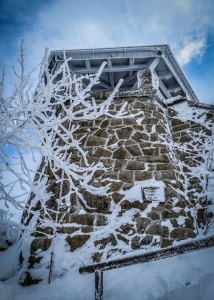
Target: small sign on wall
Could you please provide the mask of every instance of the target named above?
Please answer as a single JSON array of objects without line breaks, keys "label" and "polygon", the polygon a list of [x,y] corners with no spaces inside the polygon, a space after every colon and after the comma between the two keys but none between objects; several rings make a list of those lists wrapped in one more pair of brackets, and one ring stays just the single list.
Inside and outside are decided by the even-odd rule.
[{"label": "small sign on wall", "polygon": [[153,179],[150,180],[134,182],[134,186],[131,189],[124,192],[125,196],[123,198],[129,200],[130,202],[138,200],[138,201],[143,202],[164,202],[165,200],[165,184],[161,181],[157,181]]},{"label": "small sign on wall", "polygon": [[143,201],[149,201],[147,202],[155,201],[159,201],[160,187],[159,187],[149,186],[151,187],[146,187],[142,188],[141,186],[142,197]]}]

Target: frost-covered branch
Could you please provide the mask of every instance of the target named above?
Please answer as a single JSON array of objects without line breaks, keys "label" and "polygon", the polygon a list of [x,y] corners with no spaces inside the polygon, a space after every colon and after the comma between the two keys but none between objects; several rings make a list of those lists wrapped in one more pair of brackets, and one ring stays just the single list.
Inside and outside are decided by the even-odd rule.
[{"label": "frost-covered branch", "polygon": [[162,141],[169,149],[171,159],[175,167],[176,167],[177,179],[181,184],[181,188],[171,186],[188,204],[191,209],[190,213],[193,218],[197,234],[203,234],[207,233],[213,219],[213,204],[214,198],[211,196],[209,191],[212,185],[211,180],[214,169],[214,122],[212,118],[208,118],[209,112],[208,112],[199,108],[197,109],[183,111],[178,109],[177,116],[172,118],[174,122],[176,118],[178,123],[188,124],[189,128],[181,130],[180,137],[175,137],[169,132],[162,136]]},{"label": "frost-covered branch", "polygon": [[[39,204],[45,215],[49,215],[51,210],[46,208],[46,202],[51,196],[51,191],[47,192],[48,177],[47,168],[53,175],[56,183],[68,182],[69,192],[58,199],[58,210],[60,206],[69,205],[71,196],[74,192],[87,207],[87,204],[79,190],[84,189],[92,193],[105,195],[108,187],[99,188],[89,185],[96,170],[103,168],[102,163],[90,164],[87,159],[87,154],[81,146],[81,142],[84,137],[77,138],[76,133],[79,128],[73,121],[92,120],[104,115],[109,115],[109,107],[122,82],[120,81],[110,96],[101,102],[97,102],[90,94],[91,88],[99,82],[99,78],[106,63],[103,63],[96,74],[80,76],[71,75],[68,63],[71,58],[67,59],[64,52],[64,59],[57,71],[53,75],[49,71],[48,54],[47,50],[40,66],[39,79],[38,84],[34,92],[30,94],[29,90],[32,71],[26,74],[25,70],[24,47],[22,41],[21,48],[21,57],[19,61],[21,68],[20,74],[14,68],[14,72],[20,81],[9,98],[4,98],[4,87],[5,69],[3,73],[0,91],[1,110],[0,115],[0,160],[2,177],[0,187],[1,198],[5,203],[6,211],[9,207],[9,202],[17,209],[23,209],[30,192],[31,200],[28,204],[29,213],[35,217],[36,213],[32,208]],[[35,173],[30,166],[29,160],[35,161],[36,153],[42,157],[41,167]],[[72,161],[72,148],[79,152],[84,162],[84,167]],[[125,104],[114,117],[119,118],[124,115]],[[84,89],[82,83],[83,79],[89,80],[89,84]]]}]

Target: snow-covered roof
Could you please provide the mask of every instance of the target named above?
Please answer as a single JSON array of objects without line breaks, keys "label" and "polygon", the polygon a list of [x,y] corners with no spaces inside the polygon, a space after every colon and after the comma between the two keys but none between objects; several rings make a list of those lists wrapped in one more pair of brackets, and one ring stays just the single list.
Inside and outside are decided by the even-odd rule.
[{"label": "snow-covered roof", "polygon": [[[80,75],[95,73],[101,65],[103,61],[107,61],[107,65],[104,69],[100,78],[100,83],[93,88],[93,92],[107,92],[112,91],[120,79],[124,79],[123,83],[120,88],[120,91],[131,91],[136,89],[137,85],[137,71],[144,69],[149,69],[159,78],[159,89],[164,98],[167,99],[181,95],[195,102],[199,102],[199,101],[196,95],[168,45],[157,45],[153,46],[122,47],[108,48],[87,49],[71,50],[66,50],[65,52],[66,58],[72,57],[72,59],[69,63],[71,73]],[[49,59],[51,72],[54,72],[60,65],[63,59],[63,50],[55,50],[50,53]],[[83,85],[88,83],[83,81]]]}]

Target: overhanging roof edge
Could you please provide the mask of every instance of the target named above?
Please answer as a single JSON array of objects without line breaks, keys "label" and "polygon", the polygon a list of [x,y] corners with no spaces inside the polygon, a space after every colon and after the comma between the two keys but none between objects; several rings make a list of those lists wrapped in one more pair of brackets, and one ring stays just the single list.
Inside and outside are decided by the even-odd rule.
[{"label": "overhanging roof edge", "polygon": [[169,45],[165,44],[166,45],[141,46],[120,47],[100,48],[81,49],[67,50],[52,50],[49,55],[48,59],[49,63],[55,55],[57,61],[63,58],[64,52],[67,58],[71,56],[74,61],[83,60],[101,59],[102,60],[109,59],[131,58],[150,58],[158,57],[162,58],[168,69],[172,72],[173,76],[178,82],[183,91],[185,91],[187,95],[189,95],[190,99],[200,104],[200,102],[182,70],[173,54]]},{"label": "overhanging roof edge", "polygon": [[191,91],[191,95],[193,98],[193,100],[199,103],[201,103],[200,102],[193,89],[189,83],[189,82],[184,73],[179,65],[179,64],[173,54],[169,45],[167,48],[166,54],[168,59],[175,69],[178,77],[176,78],[180,78],[184,83],[187,89]]},{"label": "overhanging roof edge", "polygon": [[[126,52],[135,51],[142,51],[147,50],[154,51],[158,51],[160,50],[165,51],[166,48],[169,48],[169,45],[155,45],[151,46],[136,46],[122,47],[118,47],[100,48],[80,49],[77,49],[65,50],[65,54],[72,53],[89,53],[87,54],[91,53],[93,57],[93,54],[101,52],[109,52],[113,51],[118,52],[122,52],[125,54]],[[63,50],[52,50],[49,55],[49,59],[48,60],[50,61],[53,55],[57,55],[63,54]]]}]

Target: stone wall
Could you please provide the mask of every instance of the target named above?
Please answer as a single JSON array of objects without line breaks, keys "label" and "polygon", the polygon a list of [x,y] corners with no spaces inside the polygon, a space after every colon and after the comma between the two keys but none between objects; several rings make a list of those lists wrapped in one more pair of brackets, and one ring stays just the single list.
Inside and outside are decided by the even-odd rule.
[{"label": "stone wall", "polygon": [[[48,214],[46,216],[41,204],[37,203],[33,210],[39,211],[40,217],[36,228],[32,235],[30,254],[28,262],[28,271],[21,280],[22,285],[27,285],[38,282],[43,279],[37,271],[40,262],[43,258],[43,253],[55,253],[55,260],[58,255],[54,249],[54,241],[58,240],[76,260],[80,258],[94,263],[141,249],[162,248],[172,245],[174,241],[183,240],[196,237],[199,229],[209,223],[213,216],[208,210],[209,203],[203,206],[204,198],[200,200],[200,207],[197,209],[194,193],[202,190],[198,177],[192,177],[187,166],[200,165],[202,157],[196,160],[193,137],[186,130],[198,132],[203,129],[209,135],[208,131],[196,122],[181,120],[177,112],[173,108],[167,108],[160,100],[151,72],[147,70],[138,74],[139,83],[138,91],[118,93],[110,107],[109,115],[93,120],[76,121],[71,124],[79,126],[74,135],[77,140],[81,140],[80,147],[86,154],[89,164],[101,163],[102,167],[95,171],[90,182],[91,191],[84,188],[78,180],[74,179],[75,187],[79,193],[72,192],[69,199],[69,204],[65,201],[62,205],[58,205],[60,197],[68,195],[71,189],[67,180],[63,176],[62,171],[58,171],[59,178],[64,178],[63,183],[59,184],[49,168],[45,171],[49,175],[47,191],[54,193],[46,203]],[[82,153],[76,148],[70,148],[68,152],[72,154],[71,162],[85,168],[85,162]],[[127,103],[125,110],[127,114],[119,118],[114,117],[121,108],[126,101]],[[107,194],[94,193],[93,188],[106,187]],[[27,224],[33,215],[25,212],[23,216],[23,223]],[[207,119],[213,119],[213,113],[207,112]],[[97,94],[96,102],[104,101]],[[150,198],[145,193],[153,193]],[[81,107],[77,106],[75,111],[79,111]],[[194,219],[193,211],[198,215]],[[183,145],[189,150],[184,151]],[[68,128],[70,124],[63,124]],[[19,263],[23,262],[22,256]],[[34,198],[32,194],[30,201]]]},{"label": "stone wall", "polygon": [[[214,170],[208,170],[208,161],[204,161],[208,158],[208,147],[204,146],[210,136],[210,142],[213,136],[213,132],[208,125],[207,127],[208,122],[214,123],[214,106],[201,104],[195,105],[189,100],[190,105],[196,108],[192,118],[188,120],[181,120],[179,114],[175,109],[171,108],[168,109],[169,123],[171,127],[172,131],[173,140],[180,145],[180,148],[176,150],[177,156],[182,165],[182,174],[178,175],[181,183],[181,189],[186,188],[189,204],[196,211],[195,224],[195,232],[198,233],[199,229],[204,229],[204,233],[206,233],[206,229],[213,220],[213,213],[208,209],[212,204],[212,200],[207,197],[206,192],[207,192],[209,176],[206,172],[212,173]],[[195,175],[190,170],[191,168],[195,168]],[[212,150],[210,146],[210,153],[213,158]],[[202,195],[204,191],[206,195]],[[205,153],[203,158],[203,152]]]},{"label": "stone wall", "polygon": [[[54,231],[52,227],[40,224],[33,235],[34,239],[31,245],[31,254],[29,260],[29,272],[22,284],[27,285],[32,283],[30,272],[41,259],[41,252],[38,256],[38,251],[51,251],[51,242],[55,234],[63,236],[64,242],[68,245],[71,252],[76,251],[77,255],[82,246],[93,243],[90,254],[91,261],[98,262],[117,254],[121,255],[127,252],[152,247],[166,247],[172,245],[173,241],[195,237],[196,235],[193,219],[188,209],[189,203],[175,191],[182,186],[176,175],[177,167],[172,160],[173,155],[164,140],[169,132],[173,129],[174,138],[180,140],[188,138],[184,133],[188,125],[173,118],[175,113],[172,109],[168,110],[153,98],[154,97],[133,97],[122,99],[115,99],[110,108],[110,112],[113,116],[121,107],[123,103],[127,102],[127,114],[135,116],[118,119],[111,117],[102,117],[96,120],[76,122],[80,127],[76,133],[76,138],[84,137],[81,142],[82,149],[88,152],[87,157],[89,163],[96,163],[101,162],[106,169],[95,171],[91,185],[97,187],[108,185],[108,196],[96,195],[80,188],[87,206],[76,195],[72,194],[69,207],[65,206],[57,209],[57,199],[60,194],[60,186],[49,170],[47,170],[50,185],[48,189],[55,193],[47,203],[47,207],[54,212],[50,213],[53,221],[58,220]],[[154,203],[141,199],[125,199],[126,191],[131,190],[136,182],[150,181],[156,183],[161,181],[164,185],[164,201]],[[83,157],[77,150],[71,147],[72,161],[84,167]],[[63,194],[67,194],[69,187],[65,181],[61,189]],[[183,223],[178,221],[183,217]],[[80,183],[76,182],[76,187]],[[38,205],[36,209],[40,209]]]}]

